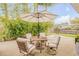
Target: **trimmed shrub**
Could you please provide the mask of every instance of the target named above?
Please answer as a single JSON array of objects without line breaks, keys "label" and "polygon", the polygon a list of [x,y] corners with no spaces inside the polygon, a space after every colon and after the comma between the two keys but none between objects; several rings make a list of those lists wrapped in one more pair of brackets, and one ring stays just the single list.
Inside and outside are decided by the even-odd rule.
[{"label": "trimmed shrub", "polygon": [[23,21],[19,19],[15,19],[17,20],[5,20],[3,21],[4,29],[5,29],[3,35],[4,35],[3,39],[4,37],[4,40],[9,40],[14,39],[21,36],[25,35],[27,32],[27,22]]},{"label": "trimmed shrub", "polygon": [[27,33],[32,33],[33,36],[34,34],[34,36],[38,34],[38,32],[39,30],[39,34],[41,32],[43,32],[47,33],[49,28],[51,27],[51,22],[41,22],[40,21],[39,26],[38,28],[38,23],[36,22],[27,22],[20,19],[14,19],[16,20],[12,19],[8,20],[7,19],[3,19],[2,21],[4,28],[4,30],[2,34],[1,33],[2,37],[1,38],[5,40],[12,40],[17,38],[18,37],[22,37]]}]

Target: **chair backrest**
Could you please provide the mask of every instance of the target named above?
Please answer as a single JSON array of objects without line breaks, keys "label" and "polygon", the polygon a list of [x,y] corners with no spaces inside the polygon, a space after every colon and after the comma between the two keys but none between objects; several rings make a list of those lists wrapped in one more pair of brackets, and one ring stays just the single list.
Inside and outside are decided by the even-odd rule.
[{"label": "chair backrest", "polygon": [[59,48],[58,47],[61,37],[59,37],[57,43],[57,47],[55,48]]},{"label": "chair backrest", "polygon": [[49,36],[48,35],[47,40],[49,43],[56,44],[56,47],[57,49],[60,41],[60,36]]},{"label": "chair backrest", "polygon": [[32,35],[33,34],[29,33],[25,35],[27,36],[26,37],[27,39],[31,39]]},{"label": "chair backrest", "polygon": [[27,52],[27,47],[26,49],[27,44],[26,46],[27,42],[27,40],[23,38],[18,38],[16,41],[18,45],[20,51],[22,51]]},{"label": "chair backrest", "polygon": [[51,36],[47,36],[47,41],[53,43],[57,43],[58,39],[58,36],[57,36],[49,35]]},{"label": "chair backrest", "polygon": [[45,33],[40,33],[40,37],[46,37]]}]

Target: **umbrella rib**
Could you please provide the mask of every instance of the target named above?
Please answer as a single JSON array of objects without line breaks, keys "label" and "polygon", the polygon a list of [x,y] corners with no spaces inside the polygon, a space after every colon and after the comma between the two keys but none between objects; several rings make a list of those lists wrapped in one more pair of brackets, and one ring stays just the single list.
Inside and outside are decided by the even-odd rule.
[{"label": "umbrella rib", "polygon": [[42,17],[45,21],[47,19],[45,19]]},{"label": "umbrella rib", "polygon": [[52,18],[48,17],[43,14],[42,13],[43,16],[48,18],[49,19],[54,19]]},{"label": "umbrella rib", "polygon": [[31,16],[34,16],[31,14],[29,15],[23,17],[23,18]]},{"label": "umbrella rib", "polygon": [[[30,18],[29,19],[30,22],[30,19],[34,18],[33,17],[31,14],[32,17]],[[26,18],[26,20],[27,20],[27,19]]]},{"label": "umbrella rib", "polygon": [[[53,15],[58,16],[55,14],[51,14],[51,13],[47,11],[49,13],[42,13],[44,14]],[[43,10],[42,12],[44,12]]]},{"label": "umbrella rib", "polygon": [[29,15],[27,16],[22,17],[25,18],[33,15]]},{"label": "umbrella rib", "polygon": [[31,19],[33,18],[33,16],[30,18],[28,19]]},{"label": "umbrella rib", "polygon": [[52,14],[48,13],[50,14],[47,13],[43,13],[49,15],[53,15],[58,16],[54,14]]},{"label": "umbrella rib", "polygon": [[[45,19],[43,18],[45,17],[48,19],[54,19],[52,18],[54,14],[46,13],[40,13],[38,16],[40,17],[38,18],[33,14],[28,15],[23,17],[23,18],[27,18],[25,19],[30,21],[30,19],[34,18],[38,19],[38,20],[42,18],[45,20],[47,19]],[[41,14],[41,18],[40,16]],[[45,15],[46,14],[48,15]],[[29,18],[28,19],[28,17],[29,17]]]}]

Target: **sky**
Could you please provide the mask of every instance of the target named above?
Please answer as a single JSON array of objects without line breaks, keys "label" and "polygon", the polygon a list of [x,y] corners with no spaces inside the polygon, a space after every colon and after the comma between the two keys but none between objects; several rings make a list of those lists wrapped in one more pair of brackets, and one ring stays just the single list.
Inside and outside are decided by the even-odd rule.
[{"label": "sky", "polygon": [[[57,24],[66,23],[66,21],[69,25],[70,24],[70,20],[71,20],[75,18],[79,17],[79,15],[76,10],[75,10],[71,4],[67,3],[60,3],[53,5],[49,7],[48,8],[48,12],[53,13],[51,14],[56,14],[57,16],[55,20],[54,18],[54,23]],[[43,7],[39,7],[39,11],[41,11],[45,9]]]},{"label": "sky", "polygon": [[59,16],[55,19],[55,23],[58,24],[68,22],[70,24],[69,20],[73,19],[74,18],[79,17],[79,15],[76,10],[75,10],[71,4],[56,4],[55,6],[51,8],[52,7],[48,8],[48,11],[53,13]]},{"label": "sky", "polygon": [[[59,3],[54,5],[53,5],[49,7],[48,7],[47,11],[53,14],[56,14],[57,16],[55,20],[54,18],[54,23],[57,24],[59,24],[67,22],[69,23],[70,18],[71,19],[75,19],[73,18],[79,17],[79,15],[76,11],[72,6],[71,4],[67,3]],[[38,9],[40,11],[44,11],[42,10],[46,9],[41,6],[39,6]],[[30,8],[32,8],[32,12],[33,12],[33,8],[32,4],[29,4]],[[0,14],[3,14],[1,12],[0,10]],[[10,6],[12,6],[11,4]],[[11,8],[10,7],[10,9],[11,9]]]},{"label": "sky", "polygon": [[[76,10],[75,10],[71,4],[67,3],[60,3],[58,4],[53,5],[49,7],[48,8],[48,12],[53,13],[51,14],[56,14],[57,16],[55,20],[54,18],[54,23],[57,24],[65,23],[66,22],[70,24],[70,20],[75,18],[78,17],[79,17],[79,15]],[[38,9],[42,11],[42,9],[44,8],[41,7],[41,8]]]}]

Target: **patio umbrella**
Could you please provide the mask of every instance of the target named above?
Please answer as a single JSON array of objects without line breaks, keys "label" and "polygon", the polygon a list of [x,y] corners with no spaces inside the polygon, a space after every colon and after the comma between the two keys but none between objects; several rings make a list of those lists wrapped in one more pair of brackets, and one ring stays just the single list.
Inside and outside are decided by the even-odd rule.
[{"label": "patio umbrella", "polygon": [[79,13],[79,3],[73,3],[71,4],[75,10]]},{"label": "patio umbrella", "polygon": [[[49,13],[49,12],[44,11],[44,12],[31,13],[29,13],[22,15],[22,19],[25,21],[32,22],[37,22],[38,24],[38,29],[39,27],[39,22],[47,22],[53,20],[57,15]],[[38,30],[38,38],[39,36],[39,28]]]}]

